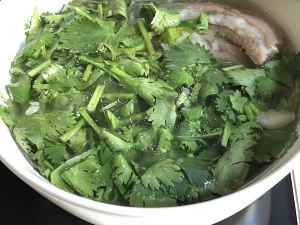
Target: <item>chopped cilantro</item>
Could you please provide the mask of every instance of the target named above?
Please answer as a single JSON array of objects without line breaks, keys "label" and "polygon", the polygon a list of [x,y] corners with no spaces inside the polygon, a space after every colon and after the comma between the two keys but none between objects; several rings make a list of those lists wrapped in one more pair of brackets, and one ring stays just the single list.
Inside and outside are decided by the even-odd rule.
[{"label": "chopped cilantro", "polygon": [[128,0],[108,0],[90,1],[74,0],[64,6],[61,12],[39,14],[35,8],[32,18],[26,26],[26,42],[11,64],[11,84],[6,85],[9,96],[0,107],[0,117],[10,129],[15,141],[42,176],[59,188],[93,200],[114,204],[123,204],[138,207],[161,207],[195,203],[230,193],[243,185],[254,166],[270,162],[284,154],[296,139],[294,124],[272,131],[266,130],[255,120],[260,113],[271,109],[295,111],[299,102],[299,83],[296,78],[299,73],[300,54],[279,57],[258,68],[247,68],[243,65],[224,67],[205,48],[187,38],[179,44],[175,40],[186,32],[198,32],[201,36],[208,31],[208,14],[204,13],[194,20],[181,22],[179,14],[152,4],[139,3],[141,19],[128,14]]}]

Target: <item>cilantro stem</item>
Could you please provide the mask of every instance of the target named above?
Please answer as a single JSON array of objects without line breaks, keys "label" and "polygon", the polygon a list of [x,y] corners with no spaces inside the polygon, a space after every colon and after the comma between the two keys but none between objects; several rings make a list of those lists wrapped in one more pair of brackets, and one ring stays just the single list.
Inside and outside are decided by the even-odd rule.
[{"label": "cilantro stem", "polygon": [[97,9],[98,17],[101,19],[103,19],[103,7],[101,2],[99,5],[98,3]]},{"label": "cilantro stem", "polygon": [[83,108],[82,107],[79,111],[80,114],[87,123],[89,125],[90,125],[93,130],[98,134],[99,138],[104,139],[105,139],[106,143],[110,146],[112,150],[122,151],[122,150],[126,151],[131,148],[132,148],[134,144],[130,143],[128,143],[120,138],[104,129],[99,127],[91,117],[87,111]]},{"label": "cilantro stem", "polygon": [[231,66],[223,68],[221,69],[226,72],[232,70],[239,69],[244,67],[244,65],[233,65],[235,66]]},{"label": "cilantro stem", "polygon": [[43,160],[43,163],[44,165],[52,170],[56,169],[55,168],[48,160]]},{"label": "cilantro stem", "polygon": [[107,93],[109,94],[104,94],[103,93],[102,98],[111,99],[111,100],[114,99],[131,99],[135,97],[136,95],[137,94],[129,93]]},{"label": "cilantro stem", "polygon": [[197,82],[194,86],[191,94],[190,101],[192,102],[196,102],[198,97],[198,95],[200,91],[201,87],[201,83]]},{"label": "cilantro stem", "polygon": [[81,129],[81,128],[85,123],[84,119],[80,119],[78,122],[65,133],[60,137],[60,140],[65,143],[66,142],[71,139],[73,135]]},{"label": "cilantro stem", "polygon": [[84,61],[84,62],[89,63],[107,72],[109,72],[105,67],[103,63],[97,62],[84,56],[79,56],[79,60]]},{"label": "cilantro stem", "polygon": [[227,121],[225,124],[222,137],[221,144],[222,146],[227,147],[228,142],[230,134],[231,126],[229,122]]},{"label": "cilantro stem", "polygon": [[249,105],[247,104],[244,105],[244,110],[246,114],[249,121],[253,121],[254,120],[254,116],[252,111]]},{"label": "cilantro stem", "polygon": [[88,15],[88,13],[83,10],[82,9],[78,7],[74,7],[75,10],[77,14],[83,17],[84,17],[89,20],[93,22],[95,22],[95,21],[92,17]]},{"label": "cilantro stem", "polygon": [[135,114],[129,117],[122,119],[124,120],[119,120],[115,127],[113,128],[117,129],[124,126],[138,122],[143,119],[147,116],[146,112],[140,112],[142,113]]},{"label": "cilantro stem", "polygon": [[87,81],[89,78],[91,74],[92,68],[92,64],[88,64],[84,73],[83,76],[82,80],[85,81]]},{"label": "cilantro stem", "polygon": [[[85,160],[88,156],[90,156],[95,149],[93,148],[89,150],[85,152],[84,152],[80,155],[74,157],[70,159],[64,163],[62,164],[53,171],[50,175],[50,179],[52,183],[57,184],[61,184],[62,181],[64,185],[65,184],[60,175],[61,175],[62,172],[76,164],[80,162]],[[67,188],[69,186],[62,186]]]},{"label": "cilantro stem", "polygon": [[140,63],[144,63],[148,61],[142,60],[139,58],[135,56],[136,52],[140,51],[145,49],[145,45],[141,45],[133,48],[123,49],[122,49],[121,53],[123,53],[128,57],[133,60]]},{"label": "cilantro stem", "polygon": [[137,22],[137,24],[143,37],[145,42],[150,55],[153,55],[155,52],[154,48],[149,35],[145,27],[142,19],[138,19]]},{"label": "cilantro stem", "polygon": [[[101,111],[109,110],[111,108],[117,105],[118,103],[118,101],[115,101],[101,108]],[[104,95],[103,93],[102,98]]]},{"label": "cilantro stem", "polygon": [[104,90],[105,89],[105,85],[98,85],[95,90],[88,104],[87,109],[90,112],[94,112],[98,104]]},{"label": "cilantro stem", "polygon": [[27,72],[28,76],[33,77],[37,75],[39,73],[45,69],[49,66],[50,66],[52,62],[50,59],[42,63],[36,67]]},{"label": "cilantro stem", "polygon": [[117,124],[119,120],[115,114],[109,110],[108,109],[105,113],[106,116],[110,124],[112,129],[115,129],[116,125]]},{"label": "cilantro stem", "polygon": [[206,138],[212,138],[216,136],[220,136],[222,133],[222,131],[218,131],[208,134],[201,135],[195,136],[175,136],[173,137],[177,140],[184,141],[195,141]]},{"label": "cilantro stem", "polygon": [[89,126],[91,126],[94,131],[100,136],[103,136],[103,130],[96,124],[87,111],[83,108],[82,107],[79,111],[80,114]]},{"label": "cilantro stem", "polygon": [[130,78],[131,76],[122,70],[121,70],[118,68],[114,66],[112,66],[109,70],[116,75],[117,75],[123,78]]}]

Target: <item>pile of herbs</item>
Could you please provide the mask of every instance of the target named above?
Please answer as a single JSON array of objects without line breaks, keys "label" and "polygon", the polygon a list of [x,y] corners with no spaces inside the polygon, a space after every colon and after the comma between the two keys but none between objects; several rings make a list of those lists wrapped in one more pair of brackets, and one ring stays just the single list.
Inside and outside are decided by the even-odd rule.
[{"label": "pile of herbs", "polygon": [[1,107],[0,114],[19,146],[38,171],[58,188],[98,201],[140,207],[159,207],[180,205],[203,201],[230,193],[243,185],[253,166],[270,162],[280,156],[293,141],[293,126],[274,131],[263,130],[256,120],[261,111],[272,109],[296,111],[298,90],[294,85],[295,76],[299,71],[300,56],[296,55],[276,59],[259,68],[246,68],[241,65],[236,66],[219,64],[208,51],[198,44],[193,45],[188,39],[178,44],[174,42],[183,32],[197,30],[205,33],[207,29],[207,17],[204,13],[196,20],[181,22],[178,14],[161,9],[153,4],[136,4],[142,13],[128,16],[130,4],[122,0],[84,1],[75,0],[63,6],[60,12],[39,14],[36,8],[32,18],[26,25],[26,42],[13,61],[11,68],[11,84],[6,86],[10,96]]}]

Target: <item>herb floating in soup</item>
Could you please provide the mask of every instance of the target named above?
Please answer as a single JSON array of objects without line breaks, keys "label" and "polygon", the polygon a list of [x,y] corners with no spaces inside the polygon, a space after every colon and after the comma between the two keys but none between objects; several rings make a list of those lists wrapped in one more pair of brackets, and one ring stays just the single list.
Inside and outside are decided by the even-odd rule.
[{"label": "herb floating in soup", "polygon": [[12,81],[7,87],[10,97],[1,108],[1,117],[10,129],[15,140],[36,169],[54,185],[64,190],[98,201],[140,207],[157,207],[181,205],[204,201],[228,194],[241,187],[258,167],[281,156],[295,140],[295,114],[298,102],[299,91],[296,76],[300,71],[300,55],[281,56],[279,49],[284,44],[281,36],[264,20],[247,12],[213,3],[173,4],[173,10],[150,3],[146,4],[136,3],[131,5],[122,0],[98,1],[74,1],[64,5],[60,12],[39,14],[36,8],[31,20],[26,26],[26,43],[17,54],[11,66]]}]

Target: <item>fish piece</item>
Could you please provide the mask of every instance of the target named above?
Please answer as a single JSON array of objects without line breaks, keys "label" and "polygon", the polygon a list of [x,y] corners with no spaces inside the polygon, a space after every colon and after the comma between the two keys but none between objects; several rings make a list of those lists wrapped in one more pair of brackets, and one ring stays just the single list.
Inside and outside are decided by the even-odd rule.
[{"label": "fish piece", "polygon": [[230,42],[219,35],[219,31],[214,25],[210,25],[207,33],[203,35],[199,35],[201,34],[195,32],[191,34],[191,39],[193,44],[198,43],[203,46],[213,54],[214,58],[216,58],[219,62],[224,63],[238,64],[242,64],[251,68],[254,64],[240,46],[238,46]]},{"label": "fish piece", "polygon": [[195,19],[199,17],[201,13],[209,13],[208,21],[210,25],[215,25],[214,29],[235,44],[241,47],[256,65],[261,65],[267,60],[275,56],[279,51],[280,46],[284,45],[284,38],[271,24],[259,17],[245,10],[239,9],[235,9],[226,5],[223,5],[215,3],[178,3],[172,6],[178,9],[182,20]]}]

